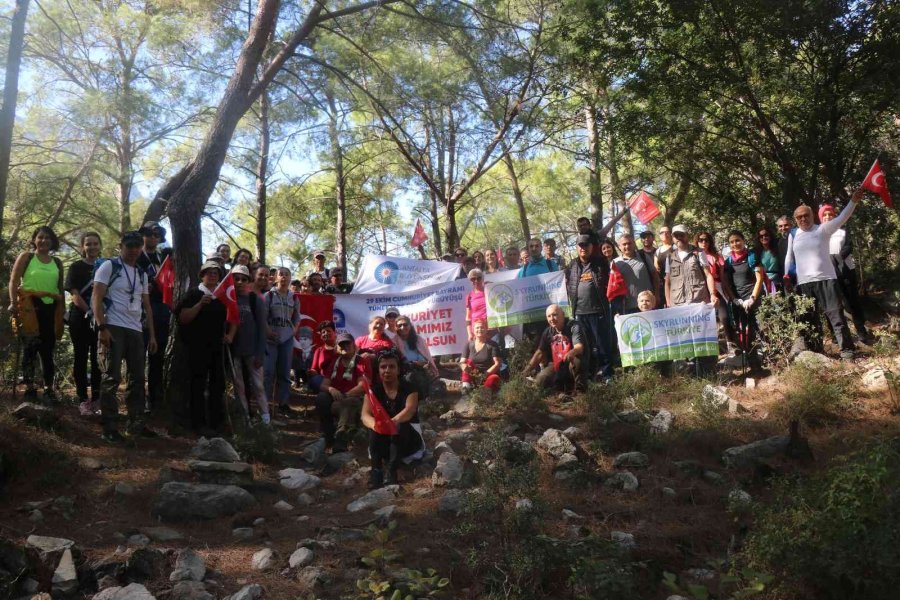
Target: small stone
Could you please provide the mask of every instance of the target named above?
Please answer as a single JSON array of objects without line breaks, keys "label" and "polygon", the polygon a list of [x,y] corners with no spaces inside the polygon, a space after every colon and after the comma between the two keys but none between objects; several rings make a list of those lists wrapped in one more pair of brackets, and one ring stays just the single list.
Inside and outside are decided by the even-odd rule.
[{"label": "small stone", "polygon": [[617,418],[624,423],[635,424],[642,422],[644,418],[644,416],[642,412],[636,409],[629,409],[627,410],[621,411],[616,414]]},{"label": "small stone", "polygon": [[22,421],[38,427],[48,427],[52,426],[59,421],[59,415],[53,410],[48,407],[36,403],[28,402],[21,402],[12,412],[13,416]]},{"label": "small stone", "polygon": [[576,454],[576,447],[560,430],[550,428],[546,430],[542,435],[537,442],[537,446],[541,448],[555,458],[559,459],[565,454]]},{"label": "small stone", "polygon": [[685,573],[688,578],[701,582],[709,582],[715,580],[717,576],[716,571],[710,569],[700,568],[693,568],[687,570]]},{"label": "small stone", "polygon": [[254,480],[252,464],[242,462],[233,462],[192,460],[187,463],[189,468],[197,477],[200,482],[213,484],[242,486],[252,484]]},{"label": "small stone", "polygon": [[387,525],[390,521],[394,519],[397,514],[397,506],[392,504],[392,505],[385,506],[374,511],[377,522],[383,525]]},{"label": "small stone", "polygon": [[251,527],[240,527],[232,530],[232,537],[237,540],[246,541],[251,540],[254,536],[254,529]]},{"label": "small stone", "polygon": [[313,551],[305,547],[301,547],[293,552],[289,558],[289,566],[292,568],[302,568],[312,563],[315,559],[315,555]]},{"label": "small stone", "polygon": [[433,455],[438,459],[445,453],[454,453],[454,451],[450,444],[445,441],[442,441],[435,446],[433,451]]},{"label": "small stone", "polygon": [[26,541],[26,547],[34,549],[43,557],[57,553],[62,554],[66,549],[70,549],[75,546],[75,542],[64,538],[59,538],[33,535],[29,535]]},{"label": "small stone", "polygon": [[710,405],[717,408],[725,409],[733,399],[728,395],[725,386],[714,386],[710,384],[706,384],[702,391],[701,398],[701,402],[706,405]]},{"label": "small stone", "polygon": [[280,512],[289,512],[294,510],[294,506],[290,504],[283,500],[280,500],[273,505],[274,509]]},{"label": "small stone", "polygon": [[620,546],[624,550],[631,550],[637,547],[633,534],[619,531],[612,531],[610,535],[611,540]]},{"label": "small stone", "polygon": [[327,470],[334,472],[338,471],[346,465],[353,463],[355,460],[355,456],[350,452],[343,452],[332,454],[326,459],[326,466]]},{"label": "small stone", "polygon": [[302,507],[308,507],[314,503],[313,497],[306,493],[300,493],[296,499],[297,504]]},{"label": "small stone", "polygon": [[565,417],[561,415],[554,413],[550,413],[548,416],[550,420],[555,422],[557,423],[561,423],[565,421]]},{"label": "small stone", "polygon": [[752,507],[752,496],[747,492],[739,489],[735,489],[729,492],[728,499],[729,508],[733,511],[740,512],[744,512],[748,510]]},{"label": "small stone", "polygon": [[73,557],[71,548],[66,548],[63,553],[59,562],[52,576],[52,587],[54,592],[63,595],[73,594],[79,587],[78,580],[78,576]]},{"label": "small stone", "polygon": [[156,600],[154,596],[149,592],[145,586],[137,583],[132,583],[124,587],[111,587],[105,589],[94,596],[92,600]]},{"label": "small stone", "polygon": [[316,465],[324,458],[326,449],[326,441],[324,438],[320,438],[307,445],[303,450],[301,454],[301,459],[310,464]]},{"label": "small stone", "polygon": [[515,508],[518,511],[529,511],[533,510],[534,506],[533,501],[527,498],[523,498],[516,501]]},{"label": "small stone", "polygon": [[259,584],[248,584],[241,588],[238,592],[224,599],[225,600],[258,600],[263,596],[264,590]]},{"label": "small stone", "polygon": [[206,574],[206,569],[205,564],[201,556],[191,549],[186,548],[179,551],[176,558],[175,568],[170,575],[169,580],[173,582],[187,580],[202,582]]},{"label": "small stone", "polygon": [[423,498],[429,496],[432,492],[431,488],[417,488],[413,490],[413,498]]},{"label": "small stone", "polygon": [[171,596],[172,600],[215,600],[215,596],[208,592],[203,582],[191,581],[179,581],[173,588]]},{"label": "small stone", "polygon": [[30,513],[28,518],[30,522],[35,523],[39,523],[43,522],[44,518],[43,512],[39,509],[35,509]]},{"label": "small stone", "polygon": [[133,547],[143,547],[148,546],[151,542],[150,538],[144,534],[138,533],[139,534],[134,534],[128,537],[126,541],[126,545]]},{"label": "small stone", "polygon": [[105,468],[105,464],[101,461],[95,458],[91,457],[80,457],[78,460],[79,465],[83,468],[87,470],[101,470]]},{"label": "small stone", "polygon": [[705,470],[702,475],[702,478],[706,481],[711,484],[718,485],[724,483],[725,479],[722,475],[714,471],[710,470]]},{"label": "small stone", "polygon": [[379,508],[391,504],[395,499],[399,492],[399,485],[391,485],[378,489],[374,490],[355,500],[347,505],[347,511],[352,513]]},{"label": "small stone", "polygon": [[258,551],[253,555],[251,565],[254,570],[268,570],[274,568],[276,565],[276,556],[274,551],[270,548],[265,548]]},{"label": "small stone", "polygon": [[745,381],[746,388],[749,389],[755,389],[757,386],[757,380],[751,377],[747,377]]},{"label": "small stone", "polygon": [[257,517],[252,523],[254,527],[259,527],[265,524],[265,518],[261,517]]},{"label": "small stone", "polygon": [[689,600],[689,599],[683,596],[679,595],[671,595],[666,598],[666,600]]},{"label": "small stone", "polygon": [[302,469],[294,468],[288,468],[277,472],[282,486],[288,489],[300,491],[307,491],[317,488],[322,481],[317,477],[308,473]]},{"label": "small stone", "polygon": [[628,453],[619,454],[614,461],[614,466],[618,468],[626,467],[627,468],[641,468],[649,466],[649,458],[646,454],[639,452],[626,452]]},{"label": "small stone", "polygon": [[582,438],[584,434],[581,429],[576,426],[571,426],[563,431],[563,435],[571,440],[578,440]]},{"label": "small stone", "polygon": [[875,367],[870,369],[863,375],[862,380],[863,387],[867,390],[873,392],[883,392],[889,390],[889,383],[887,373],[882,367]]},{"label": "small stone", "polygon": [[439,458],[436,466],[432,475],[432,482],[435,487],[447,485],[452,487],[461,483],[465,472],[465,465],[461,458],[456,454],[452,452],[444,452]]},{"label": "small stone", "polygon": [[662,495],[667,498],[675,498],[677,494],[675,490],[673,488],[667,487],[663,487],[661,490]]},{"label": "small stone", "polygon": [[671,428],[675,419],[674,415],[669,411],[665,409],[660,409],[650,422],[650,429],[651,433],[658,434],[667,433]]},{"label": "small stone", "polygon": [[331,583],[331,578],[325,570],[320,567],[307,566],[298,573],[297,580],[302,590],[310,590],[318,586],[324,586]]},{"label": "small stone", "polygon": [[604,481],[604,486],[616,489],[620,489],[626,491],[634,491],[638,489],[639,485],[639,481],[635,475],[628,471],[624,471],[613,474]]},{"label": "small stone", "polygon": [[[124,574],[127,581],[141,583],[158,578],[167,564],[166,556],[158,549],[147,547],[134,549],[128,557],[124,566]],[[117,562],[102,570],[94,569],[95,575],[99,576],[99,573],[114,574],[118,572]]]},{"label": "small stone", "polygon": [[568,453],[562,455],[559,459],[555,468],[555,470],[573,470],[579,468],[579,462],[577,456]]},{"label": "small stone", "polygon": [[296,522],[300,523],[304,523],[311,520],[311,517],[308,515],[302,515],[295,518]]},{"label": "small stone", "polygon": [[794,363],[801,365],[813,371],[830,370],[837,363],[834,360],[822,354],[809,351],[801,351],[794,359]]},{"label": "small stone", "polygon": [[789,446],[790,442],[789,436],[775,436],[747,444],[726,449],[723,453],[722,459],[725,464],[730,467],[745,467],[752,466],[760,460],[768,458],[785,452]]},{"label": "small stone", "polygon": [[439,501],[438,508],[438,512],[444,514],[451,514],[457,516],[462,512],[464,506],[465,496],[465,492],[457,489],[451,489],[444,493],[444,494]]},{"label": "small stone", "polygon": [[447,422],[453,422],[459,420],[461,416],[457,411],[453,410],[449,410],[439,416],[439,420]]},{"label": "small stone", "polygon": [[166,542],[182,540],[183,536],[181,533],[171,528],[163,526],[157,527],[147,527],[142,529],[142,532],[154,541],[159,542]]},{"label": "small stone", "polygon": [[326,542],[338,544],[366,539],[366,532],[360,529],[350,528],[330,527],[332,528],[324,528],[320,533],[320,539]]},{"label": "small stone", "polygon": [[584,519],[584,517],[573,511],[569,509],[562,509],[562,516],[565,521],[582,520]]},{"label": "small stone", "polygon": [[126,497],[134,495],[137,492],[134,486],[125,482],[119,482],[115,484],[114,491],[117,496],[122,496]]},{"label": "small stone", "polygon": [[197,460],[219,462],[238,462],[241,460],[239,455],[229,443],[224,439],[219,437],[208,439],[201,437],[191,452],[191,456]]}]

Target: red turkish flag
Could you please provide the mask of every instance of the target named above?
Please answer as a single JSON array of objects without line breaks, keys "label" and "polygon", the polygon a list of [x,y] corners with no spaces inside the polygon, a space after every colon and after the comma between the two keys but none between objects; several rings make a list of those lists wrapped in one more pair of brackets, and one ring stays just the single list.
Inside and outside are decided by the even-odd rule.
[{"label": "red turkish flag", "polygon": [[410,243],[412,247],[419,247],[423,243],[429,239],[421,222],[417,217],[414,233]]},{"label": "red turkish flag", "polygon": [[885,174],[881,167],[878,159],[876,159],[862,184],[863,188],[879,195],[886,206],[893,208],[892,202],[888,188]]},{"label": "red turkish flag", "polygon": [[319,322],[333,319],[334,296],[329,294],[295,294],[299,301],[300,309],[300,326],[295,337],[294,352],[306,355],[307,353],[311,356],[313,348],[323,345],[321,337],[317,334]]},{"label": "red turkish flag", "polygon": [[240,317],[239,308],[236,299],[233,274],[230,272],[219,284],[213,292],[213,296],[225,305],[227,310],[226,321],[233,324],[240,324]]},{"label": "red turkish flag", "polygon": [[374,432],[384,435],[397,435],[398,431],[397,425],[391,418],[375,395],[370,386],[368,379],[363,378],[362,381],[365,391],[366,402],[369,402],[372,414],[375,421]]},{"label": "red turkish flag", "polygon": [[175,273],[174,265],[171,259],[171,256],[167,256],[160,267],[155,277],[154,281],[160,290],[162,295],[162,301],[171,309],[174,303],[174,295]]},{"label": "red turkish flag", "polygon": [[641,223],[645,225],[661,214],[659,209],[648,194],[642,190],[628,201],[628,207]]}]

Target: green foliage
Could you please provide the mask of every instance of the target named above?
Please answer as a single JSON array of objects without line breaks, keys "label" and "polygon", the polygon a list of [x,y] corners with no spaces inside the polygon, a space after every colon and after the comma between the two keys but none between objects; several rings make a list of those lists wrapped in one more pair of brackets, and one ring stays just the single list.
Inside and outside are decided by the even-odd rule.
[{"label": "green foliage", "polygon": [[786,387],[783,402],[775,407],[775,414],[786,421],[798,420],[808,425],[818,425],[838,419],[845,415],[852,407],[854,386],[853,380],[842,373],[831,370],[814,369],[798,363],[793,365],[781,375]]},{"label": "green foliage", "polygon": [[247,461],[257,461],[270,464],[275,462],[279,446],[279,432],[272,426],[258,421],[248,425],[240,426],[236,431],[232,440],[232,444],[240,455]]},{"label": "green foliage", "polygon": [[764,296],[757,311],[757,320],[759,324],[761,336],[765,341],[765,353],[766,359],[783,368],[788,364],[790,350],[795,340],[801,337],[810,335],[813,331],[812,325],[805,321],[798,319],[797,315],[814,310],[814,299],[796,294],[786,296],[778,294]]},{"label": "green foliage", "polygon": [[366,598],[374,600],[417,600],[421,598],[434,598],[441,597],[445,588],[450,584],[450,579],[440,576],[436,570],[429,568],[424,571],[407,568],[395,570],[391,567],[402,559],[402,553],[392,549],[397,522],[392,520],[386,527],[380,528],[371,524],[367,530],[367,537],[375,543],[375,547],[359,560],[371,569],[366,577],[356,580],[357,598]]},{"label": "green foliage", "polygon": [[677,575],[670,572],[664,572],[662,582],[665,588],[671,592],[693,600],[708,600],[712,598],[722,598],[726,600],[742,600],[754,597],[764,592],[774,580],[773,576],[766,573],[762,573],[746,567],[739,568],[728,561],[720,560],[709,561],[709,566],[716,571],[718,583],[721,593],[713,595],[706,585],[687,582],[679,583]]},{"label": "green foliage", "polygon": [[744,554],[751,567],[779,574],[786,592],[798,588],[813,591],[814,597],[824,599],[865,598],[875,600],[895,599],[900,580],[900,572],[896,569],[900,556],[900,462],[897,440],[886,439],[841,459],[829,470],[808,480],[786,479],[777,484],[775,500],[759,508],[755,528],[749,536]]},{"label": "green foliage", "polygon": [[547,407],[544,398],[544,390],[535,385],[524,377],[518,375],[503,384],[498,394],[492,396],[487,389],[480,388],[478,394],[474,396],[473,400],[480,408],[513,418],[524,418],[547,412]]}]

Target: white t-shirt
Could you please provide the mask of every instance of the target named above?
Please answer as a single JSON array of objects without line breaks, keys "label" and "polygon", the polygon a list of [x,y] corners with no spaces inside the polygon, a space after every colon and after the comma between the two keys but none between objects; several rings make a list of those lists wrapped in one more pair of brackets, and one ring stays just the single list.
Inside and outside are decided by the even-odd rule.
[{"label": "white t-shirt", "polygon": [[849,218],[856,206],[856,202],[850,202],[837,217],[824,224],[812,226],[811,230],[805,231],[799,228],[795,229],[788,238],[788,247],[785,262],[785,272],[789,274],[792,266],[796,266],[796,274],[798,284],[837,279],[837,275],[830,257],[830,241],[833,234],[844,225]]},{"label": "white t-shirt", "polygon": [[[829,243],[829,253],[835,256],[839,256],[846,237],[846,230],[842,228],[836,231],[831,237]],[[845,258],[843,260],[844,265],[851,270],[856,268],[855,261],[852,253]]]},{"label": "white t-shirt", "polygon": [[142,297],[148,294],[148,282],[146,274],[141,274],[138,268],[121,263],[121,270],[109,286],[109,281],[113,270],[112,260],[108,260],[98,267],[94,277],[94,282],[108,285],[107,296],[112,303],[105,311],[107,323],[111,325],[141,331],[142,327],[141,319],[142,315]]}]

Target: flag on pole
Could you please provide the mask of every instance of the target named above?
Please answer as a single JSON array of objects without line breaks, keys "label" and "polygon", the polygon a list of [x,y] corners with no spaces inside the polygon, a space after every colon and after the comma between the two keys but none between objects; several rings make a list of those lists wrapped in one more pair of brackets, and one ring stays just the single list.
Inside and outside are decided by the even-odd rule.
[{"label": "flag on pole", "polygon": [[650,196],[642,190],[629,200],[627,206],[642,224],[646,225],[661,214],[659,209]]},{"label": "flag on pole", "polygon": [[233,273],[229,272],[223,281],[219,283],[212,295],[225,305],[227,311],[226,316],[226,322],[234,324],[240,324],[240,314],[235,291]]},{"label": "flag on pole", "polygon": [[499,267],[504,267],[504,269],[506,265],[505,263],[503,250],[499,247],[498,247],[496,251],[497,262],[498,262]]},{"label": "flag on pole", "polygon": [[410,243],[412,247],[420,247],[422,243],[423,243],[429,239],[422,224],[421,223],[420,219],[417,218],[413,236]]},{"label": "flag on pole", "polygon": [[366,400],[370,403],[371,412],[375,421],[374,432],[384,435],[397,435],[398,431],[397,425],[391,418],[375,395],[370,386],[368,379],[363,376],[362,381],[364,387]]},{"label": "flag on pole", "polygon": [[173,308],[174,300],[175,268],[170,256],[166,256],[154,279],[154,283],[160,289],[163,303],[167,305],[170,309]]},{"label": "flag on pole", "polygon": [[876,159],[862,184],[863,188],[879,195],[886,206],[890,208],[894,208],[892,202],[888,188],[885,174],[878,159]]}]

